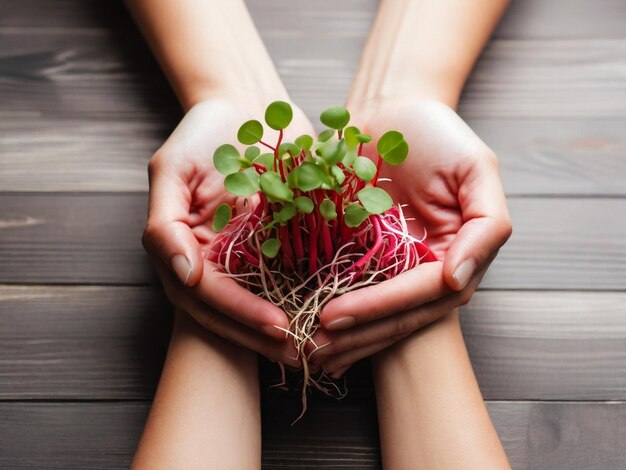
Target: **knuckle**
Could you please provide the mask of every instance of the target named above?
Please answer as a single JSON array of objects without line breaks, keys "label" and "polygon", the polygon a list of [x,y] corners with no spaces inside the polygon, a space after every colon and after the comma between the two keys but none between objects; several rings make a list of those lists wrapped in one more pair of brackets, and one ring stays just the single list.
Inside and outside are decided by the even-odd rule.
[{"label": "knuckle", "polygon": [[394,326],[392,330],[391,338],[396,338],[400,337],[405,334],[420,328],[422,314],[421,316],[419,313],[414,313],[409,313],[403,314],[398,318],[396,320]]},{"label": "knuckle", "polygon": [[337,350],[333,352],[350,351],[356,348],[358,344],[356,336],[352,332],[346,333],[337,349]]}]

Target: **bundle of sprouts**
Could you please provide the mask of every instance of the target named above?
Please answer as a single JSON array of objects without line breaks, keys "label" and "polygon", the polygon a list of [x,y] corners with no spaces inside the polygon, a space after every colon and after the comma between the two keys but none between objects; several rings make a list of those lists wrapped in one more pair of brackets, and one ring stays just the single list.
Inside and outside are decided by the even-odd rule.
[{"label": "bundle of sprouts", "polygon": [[[437,260],[425,241],[410,235],[401,204],[396,204],[385,190],[377,186],[382,164],[399,165],[408,157],[409,148],[401,132],[390,131],[382,135],[376,143],[377,161],[363,155],[363,148],[373,139],[353,126],[347,127],[351,115],[343,107],[328,108],[319,119],[327,128],[316,139],[304,134],[291,142],[283,142],[283,132],[292,120],[292,109],[288,103],[278,101],[268,105],[265,116],[266,125],[279,132],[274,146],[263,141],[264,127],[258,120],[247,121],[240,128],[237,136],[240,144],[249,145],[242,154],[230,143],[216,148],[214,159],[215,168],[225,175],[225,187],[232,194],[242,197],[259,196],[255,207],[248,205],[238,214],[232,205],[222,204],[215,210],[213,229],[219,233],[211,248],[209,257],[225,275],[232,277],[251,291],[281,308],[290,320],[289,334],[303,364],[302,398],[305,409],[307,388],[314,387],[330,395],[339,392],[336,384],[323,373],[310,374],[305,347],[320,326],[320,311],[331,299],[348,292],[389,279],[422,263]],[[265,154],[254,144],[259,144],[269,150]]]}]

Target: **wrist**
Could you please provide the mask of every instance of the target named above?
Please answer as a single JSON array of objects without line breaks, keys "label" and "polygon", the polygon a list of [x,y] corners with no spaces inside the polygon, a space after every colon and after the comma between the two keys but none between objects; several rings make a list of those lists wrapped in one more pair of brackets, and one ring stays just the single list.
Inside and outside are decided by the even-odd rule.
[{"label": "wrist", "polygon": [[266,107],[270,102],[278,100],[291,102],[289,96],[286,90],[280,83],[273,86],[256,87],[240,86],[232,86],[235,84],[227,84],[199,83],[178,93],[181,105],[185,111],[202,102],[216,100],[223,100],[231,102],[241,108],[256,114],[261,111],[264,111]]},{"label": "wrist", "polygon": [[375,112],[382,108],[414,101],[438,101],[453,109],[457,108],[464,81],[458,78],[454,71],[445,69],[437,70],[434,66],[426,67],[415,66],[413,70],[404,70],[389,63],[386,71],[377,71],[365,66],[358,72],[350,92],[347,102],[349,110],[371,110]]}]

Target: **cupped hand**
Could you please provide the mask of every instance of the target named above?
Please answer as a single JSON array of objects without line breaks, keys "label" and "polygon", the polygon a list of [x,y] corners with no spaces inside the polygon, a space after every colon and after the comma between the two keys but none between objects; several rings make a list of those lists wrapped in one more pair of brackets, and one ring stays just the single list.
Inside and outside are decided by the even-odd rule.
[{"label": "cupped hand", "polygon": [[[223,183],[224,177],[214,169],[212,158],[215,148],[224,143],[235,143],[238,128],[245,120],[263,117],[264,110],[244,111],[242,107],[229,100],[212,100],[201,102],[190,109],[173,133],[151,159],[149,166],[150,189],[148,218],[143,237],[143,243],[152,260],[171,302],[189,314],[199,323],[221,337],[256,351],[272,359],[295,367],[299,365],[294,347],[280,328],[287,329],[290,323],[282,310],[245,289],[236,282],[217,271],[206,255],[215,235],[211,227],[212,216],[216,207],[223,202],[243,204],[225,191]],[[294,136],[312,132],[311,125],[298,108],[294,107],[294,118],[288,129]]]},{"label": "cupped hand", "polygon": [[[410,149],[408,159],[399,166],[384,165],[381,176],[392,180],[379,182],[379,186],[387,190],[397,203],[408,204],[403,213],[410,219],[409,226],[411,233],[419,239],[427,234],[427,241],[440,261],[422,264],[394,278],[373,286],[348,293],[331,301],[321,312],[321,328],[313,339],[320,349],[311,356],[312,362],[335,376],[341,375],[352,363],[375,353],[469,301],[492,260],[511,234],[511,225],[495,155],[450,107],[435,101],[418,101],[359,110],[359,106],[349,107],[354,117],[365,116],[365,120],[359,123],[361,130],[378,139],[386,130],[397,130],[403,133]],[[371,144],[369,157],[376,159],[375,146]]]}]

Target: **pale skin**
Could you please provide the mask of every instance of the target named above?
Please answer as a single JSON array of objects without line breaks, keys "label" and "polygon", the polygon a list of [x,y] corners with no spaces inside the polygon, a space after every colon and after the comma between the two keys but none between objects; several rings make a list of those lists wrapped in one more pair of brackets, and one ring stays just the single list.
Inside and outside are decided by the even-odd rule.
[{"label": "pale skin", "polygon": [[[419,233],[425,227],[441,260],[406,275],[382,291],[372,287],[333,302],[322,312],[322,328],[315,339],[329,345],[313,355],[315,363],[337,378],[359,359],[372,355],[377,394],[383,464],[390,469],[417,468],[509,468],[475,380],[460,331],[456,308],[468,301],[494,256],[511,232],[494,155],[454,112],[464,81],[507,4],[502,0],[424,2],[404,0],[383,0],[347,104],[359,127],[377,137],[379,121],[405,133],[423,179],[401,187],[425,187],[422,191],[387,190],[411,205],[412,214],[422,221],[411,228]],[[241,0],[126,0],[188,115],[150,162],[150,207],[144,242],[171,300],[178,308],[168,356],[152,410],[133,463],[133,468],[260,468],[259,394],[255,351],[277,361],[298,367],[292,346],[275,326],[285,327],[287,319],[280,310],[216,274],[203,256],[214,235],[210,229],[211,209],[226,198],[210,158],[215,147],[229,139],[243,120],[260,117],[268,101],[290,100]],[[296,107],[292,133],[312,133],[311,125]],[[331,322],[351,316],[347,322]]]}]

